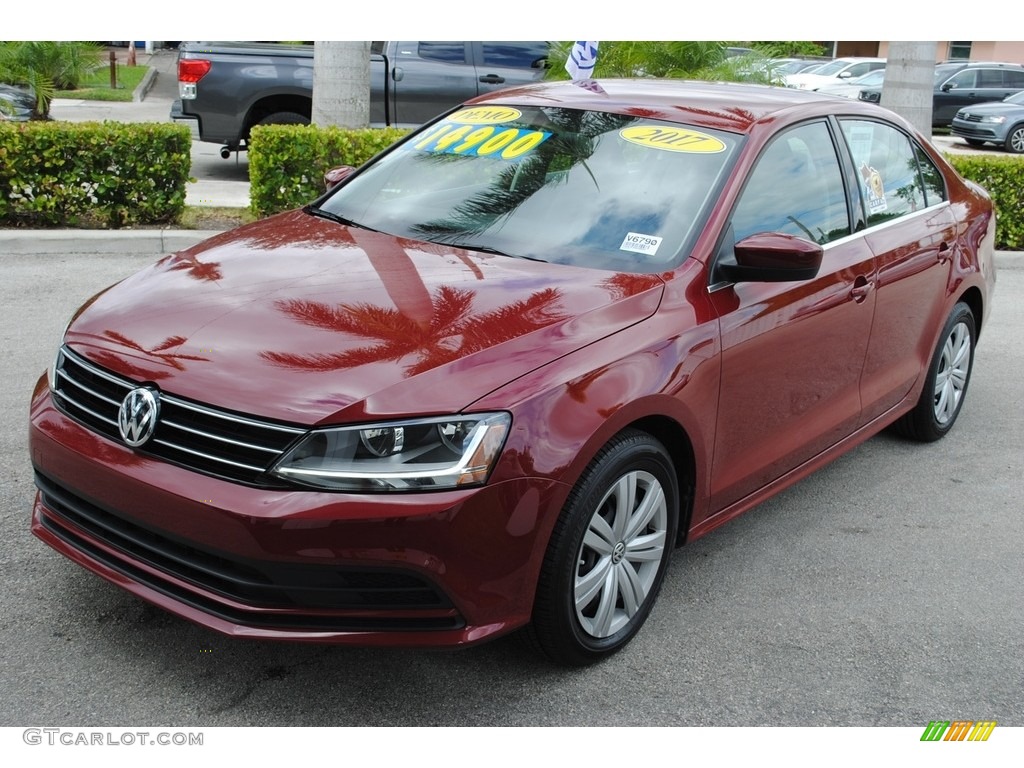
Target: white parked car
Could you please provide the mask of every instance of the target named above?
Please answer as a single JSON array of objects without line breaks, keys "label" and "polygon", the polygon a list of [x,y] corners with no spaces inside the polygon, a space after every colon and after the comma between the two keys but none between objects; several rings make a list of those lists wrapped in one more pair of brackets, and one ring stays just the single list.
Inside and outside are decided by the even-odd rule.
[{"label": "white parked car", "polygon": [[876,69],[864,75],[832,85],[827,85],[817,88],[818,93],[840,96],[856,100],[862,88],[882,88],[885,69]]},{"label": "white parked car", "polygon": [[788,87],[797,88],[803,90],[816,90],[827,85],[835,85],[885,67],[885,59],[865,57],[847,57],[833,60],[809,73],[803,73],[787,76],[785,80]]}]

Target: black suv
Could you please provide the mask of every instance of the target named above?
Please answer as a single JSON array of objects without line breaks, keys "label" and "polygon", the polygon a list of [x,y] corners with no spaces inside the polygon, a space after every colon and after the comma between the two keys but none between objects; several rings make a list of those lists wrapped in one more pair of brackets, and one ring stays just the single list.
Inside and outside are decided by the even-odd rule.
[{"label": "black suv", "polygon": [[[995,62],[956,61],[936,64],[933,85],[933,102],[932,125],[936,127],[948,127],[958,110],[965,106],[982,102],[1001,101],[1007,96],[1024,89],[1024,65],[1012,63]],[[880,102],[881,87],[863,89],[859,95],[860,100]]]}]

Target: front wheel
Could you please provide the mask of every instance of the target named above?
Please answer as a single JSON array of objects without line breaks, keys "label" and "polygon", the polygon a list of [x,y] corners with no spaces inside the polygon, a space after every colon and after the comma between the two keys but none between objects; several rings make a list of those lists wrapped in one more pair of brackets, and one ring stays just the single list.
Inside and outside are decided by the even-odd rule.
[{"label": "front wheel", "polygon": [[1007,151],[1018,154],[1024,153],[1024,123],[1013,127],[1010,131],[1005,141],[1005,147]]},{"label": "front wheel", "polygon": [[672,462],[665,448],[647,433],[630,430],[619,435],[601,450],[574,488],[551,537],[537,589],[532,623],[525,631],[530,644],[560,664],[578,666],[596,662],[621,649],[634,637],[649,615],[662,584],[674,544],[678,518],[678,486]]},{"label": "front wheel", "polygon": [[895,427],[900,434],[919,441],[930,442],[942,438],[952,428],[963,404],[972,371],[974,349],[976,341],[976,322],[971,310],[965,303],[957,303],[945,325],[932,359],[922,394],[915,408],[896,422]]}]

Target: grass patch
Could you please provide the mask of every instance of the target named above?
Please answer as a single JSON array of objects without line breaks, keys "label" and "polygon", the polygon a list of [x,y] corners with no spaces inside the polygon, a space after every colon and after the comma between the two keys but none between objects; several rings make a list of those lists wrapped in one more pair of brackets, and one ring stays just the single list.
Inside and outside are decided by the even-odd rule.
[{"label": "grass patch", "polygon": [[110,74],[109,65],[102,66],[84,78],[79,89],[67,91],[61,91],[57,94],[58,98],[80,99],[87,100],[132,102],[135,88],[139,85],[150,68],[146,66],[129,66],[117,64],[117,86],[114,90],[110,86]]},{"label": "grass patch", "polygon": [[256,216],[247,208],[213,207],[199,206],[186,206],[180,218],[177,228],[196,230],[225,230],[258,220]]}]

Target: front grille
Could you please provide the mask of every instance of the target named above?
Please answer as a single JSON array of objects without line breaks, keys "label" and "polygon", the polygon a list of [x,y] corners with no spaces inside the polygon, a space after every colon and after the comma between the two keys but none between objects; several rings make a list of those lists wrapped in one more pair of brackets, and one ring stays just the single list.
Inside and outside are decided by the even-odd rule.
[{"label": "front grille", "polygon": [[[83,498],[36,471],[35,478],[45,509],[40,520],[46,530],[78,551],[136,581],[202,611],[241,625],[297,629],[351,631],[410,629],[455,629],[465,625],[443,592],[417,574],[397,570],[358,568],[246,560],[181,541],[124,519],[120,515]],[[251,607],[251,611],[226,604],[151,573],[138,565],[145,564],[179,580]],[[373,613],[407,611],[409,616],[380,616]],[[92,542],[100,542],[121,554],[116,556]],[[354,612],[361,615],[337,615],[338,611]]]},{"label": "front grille", "polygon": [[[152,438],[135,450],[207,474],[249,484],[275,484],[264,474],[292,442],[306,431],[299,427],[257,420],[160,392],[160,421]],[[66,414],[93,430],[117,442],[123,442],[117,425],[119,408],[126,395],[140,385],[101,368],[65,347],[59,353],[55,371],[55,403]]]}]

